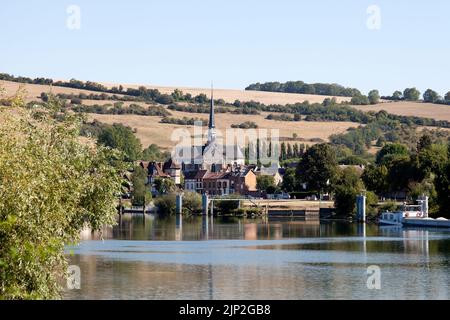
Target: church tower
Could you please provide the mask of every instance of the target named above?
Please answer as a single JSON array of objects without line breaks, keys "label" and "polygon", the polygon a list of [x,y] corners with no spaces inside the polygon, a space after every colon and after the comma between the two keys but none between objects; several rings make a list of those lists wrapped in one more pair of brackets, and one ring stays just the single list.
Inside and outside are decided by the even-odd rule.
[{"label": "church tower", "polygon": [[209,116],[208,133],[208,137],[207,144],[209,144],[214,141],[216,137],[215,124],[214,104],[213,88],[213,84],[211,87],[211,93],[210,112]]}]

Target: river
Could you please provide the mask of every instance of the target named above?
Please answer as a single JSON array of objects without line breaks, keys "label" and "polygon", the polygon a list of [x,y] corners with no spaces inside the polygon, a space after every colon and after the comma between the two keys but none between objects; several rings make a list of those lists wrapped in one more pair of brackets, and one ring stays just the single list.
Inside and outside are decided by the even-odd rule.
[{"label": "river", "polygon": [[150,215],[124,215],[115,227],[104,230],[102,240],[98,234],[85,233],[80,245],[66,248],[70,264],[80,267],[80,290],[65,290],[64,299],[450,299],[450,231],[442,230],[406,229],[334,222],[330,223],[287,219],[250,219],[201,217],[179,218],[160,218]]}]

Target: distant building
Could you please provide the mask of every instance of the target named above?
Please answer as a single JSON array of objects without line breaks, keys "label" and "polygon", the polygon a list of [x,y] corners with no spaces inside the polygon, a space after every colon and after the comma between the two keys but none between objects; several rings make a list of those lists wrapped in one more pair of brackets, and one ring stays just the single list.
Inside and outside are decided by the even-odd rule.
[{"label": "distant building", "polygon": [[278,162],[268,167],[261,166],[259,170],[255,172],[257,176],[272,176],[274,179],[275,185],[281,185],[283,181],[283,177],[285,172],[285,169],[280,167]]},{"label": "distant building", "polygon": [[239,194],[246,195],[257,192],[257,181],[256,176],[254,172],[251,168],[240,168],[230,173],[230,192]]},{"label": "distant building", "polygon": [[179,146],[175,151],[175,156],[181,164],[184,173],[192,171],[205,170],[212,172],[220,172],[225,169],[230,165],[237,166],[241,166],[245,164],[245,156],[243,151],[239,145],[224,145],[219,142],[216,136],[214,105],[213,91],[212,90],[211,97],[207,142],[205,145],[191,146]]}]

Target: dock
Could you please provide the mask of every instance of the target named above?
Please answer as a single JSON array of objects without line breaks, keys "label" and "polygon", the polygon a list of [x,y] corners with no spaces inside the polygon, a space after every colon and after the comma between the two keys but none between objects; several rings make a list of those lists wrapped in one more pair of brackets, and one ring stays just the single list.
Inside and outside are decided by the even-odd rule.
[{"label": "dock", "polygon": [[406,226],[423,227],[444,228],[450,228],[450,220],[449,220],[442,218],[435,219],[429,218],[405,218],[403,221],[403,225]]}]

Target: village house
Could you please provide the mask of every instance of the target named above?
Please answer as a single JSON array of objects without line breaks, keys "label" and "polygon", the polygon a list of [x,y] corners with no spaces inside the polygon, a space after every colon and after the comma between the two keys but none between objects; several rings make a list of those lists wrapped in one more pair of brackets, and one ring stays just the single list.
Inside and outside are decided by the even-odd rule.
[{"label": "village house", "polygon": [[218,195],[221,196],[230,194],[230,178],[231,172],[210,172],[205,175],[203,179],[203,190],[206,194],[214,196]]},{"label": "village house", "polygon": [[202,194],[203,192],[203,179],[208,172],[207,170],[199,170],[197,171],[189,171],[184,173],[184,189],[187,191],[196,192]]},{"label": "village house", "polygon": [[251,168],[245,167],[247,168],[240,168],[234,171],[230,175],[230,192],[239,194],[244,195],[248,195],[257,191],[257,181],[256,176],[254,172]]},{"label": "village house", "polygon": [[279,163],[275,163],[270,166],[271,167],[266,167],[262,166],[256,171],[256,175],[259,176],[272,176],[274,179],[274,184],[278,186],[282,184],[285,171],[285,169],[280,167]]},{"label": "village house", "polygon": [[160,162],[140,161],[138,163],[143,169],[147,171],[147,178],[146,185],[151,186],[150,188],[152,193],[155,193],[156,191],[154,187],[155,181],[158,178],[166,179],[170,179],[177,185],[181,185],[181,166],[175,162],[171,160],[164,163]]}]

